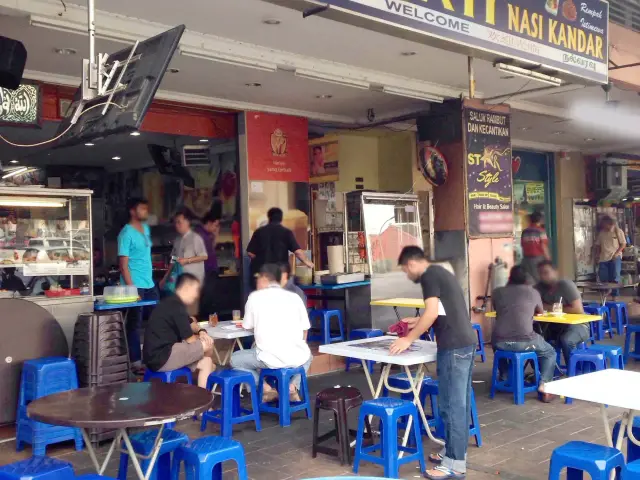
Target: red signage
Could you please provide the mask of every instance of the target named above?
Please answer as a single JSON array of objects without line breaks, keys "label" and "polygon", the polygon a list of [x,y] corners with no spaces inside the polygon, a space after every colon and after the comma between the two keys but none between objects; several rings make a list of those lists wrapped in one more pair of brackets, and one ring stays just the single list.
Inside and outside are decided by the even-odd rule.
[{"label": "red signage", "polygon": [[308,137],[308,120],[305,118],[258,112],[246,112],[246,123],[247,150],[249,181],[265,181],[309,182]]}]

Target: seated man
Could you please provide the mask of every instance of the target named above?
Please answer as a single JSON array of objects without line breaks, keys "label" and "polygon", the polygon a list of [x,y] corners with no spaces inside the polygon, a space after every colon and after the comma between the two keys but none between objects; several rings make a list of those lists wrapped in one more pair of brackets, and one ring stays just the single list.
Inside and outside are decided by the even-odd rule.
[{"label": "seated man", "polygon": [[302,289],[295,284],[294,278],[291,274],[291,268],[289,263],[284,263],[280,265],[281,275],[281,279],[280,283],[282,288],[290,292],[294,293],[300,297],[306,307],[307,303],[307,299],[305,294]]},{"label": "seated man", "polygon": [[502,350],[516,352],[523,352],[532,351],[536,353],[539,363],[541,379],[539,387],[541,401],[548,403],[552,398],[550,394],[542,393],[543,384],[553,379],[556,361],[556,353],[554,347],[549,344],[537,333],[533,329],[533,316],[543,312],[542,300],[539,293],[531,286],[527,284],[528,274],[522,266],[515,266],[511,270],[507,286],[499,288],[493,291],[492,296],[493,305],[496,312],[496,322],[494,328],[492,341],[494,350]]},{"label": "seated man", "polygon": [[[564,313],[583,314],[584,312],[581,295],[576,286],[572,281],[565,279],[560,279],[557,271],[551,261],[545,260],[538,265],[538,270],[540,281],[535,287],[541,295],[545,310],[551,311],[554,303],[562,301]],[[572,325],[550,324],[545,333],[545,339],[561,347],[566,365],[569,365],[570,355],[577,345],[588,340],[589,336],[589,324]]]},{"label": "seated man", "polygon": [[[274,369],[303,366],[306,372],[311,364],[312,356],[306,340],[310,325],[306,308],[299,296],[282,288],[280,284],[282,272],[277,264],[264,264],[258,274],[256,284],[257,290],[250,294],[245,307],[243,327],[254,331],[255,349],[235,351],[231,358],[231,364],[234,369],[249,371],[253,374],[257,383],[259,379],[259,370],[266,368]],[[289,388],[290,401],[300,401],[299,390],[301,378],[295,375]],[[279,394],[265,383],[263,393],[263,401],[273,401]]]},{"label": "seated man", "polygon": [[206,388],[208,376],[215,370],[212,358],[213,350],[213,339],[199,325],[196,321],[192,321],[186,307],[197,301],[200,290],[200,282],[193,274],[184,273],[177,278],[175,294],[162,300],[152,312],[144,335],[143,358],[145,364],[150,370],[164,372],[174,370],[184,367],[189,367],[192,371],[199,370],[198,379],[198,386]]}]

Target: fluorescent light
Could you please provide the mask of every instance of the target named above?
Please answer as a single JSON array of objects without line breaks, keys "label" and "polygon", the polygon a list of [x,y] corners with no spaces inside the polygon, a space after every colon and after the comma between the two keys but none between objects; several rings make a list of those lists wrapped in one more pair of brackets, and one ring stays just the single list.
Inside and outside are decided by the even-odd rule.
[{"label": "fluorescent light", "polygon": [[141,135],[140,132],[136,131],[132,132],[129,134],[132,136],[139,136]]},{"label": "fluorescent light", "polygon": [[55,198],[14,196],[0,196],[0,206],[29,207],[64,207],[67,202],[65,199]]},{"label": "fluorescent light", "polygon": [[531,70],[504,63],[497,63],[494,65],[500,72],[508,73],[528,79],[555,86],[560,86],[564,83],[560,78],[555,77]]},{"label": "fluorescent light", "polygon": [[20,163],[18,162],[20,161],[13,159],[15,160],[12,160],[8,163],[15,164]]},{"label": "fluorescent light", "polygon": [[445,99],[442,97],[418,91],[397,87],[383,86],[382,91],[384,93],[411,98],[433,102],[438,103],[442,103]]},{"label": "fluorescent light", "polygon": [[2,179],[10,178],[17,175],[24,173],[28,170],[28,167],[20,167],[2,176]]},{"label": "fluorescent light", "polygon": [[89,142],[87,143],[86,143],[83,145],[90,147],[94,146],[96,144]]},{"label": "fluorescent light", "polygon": [[240,67],[251,68],[264,71],[273,72],[277,72],[277,65],[276,63],[247,58],[240,57],[223,52],[209,51],[202,49],[197,50],[186,47],[180,47],[180,54],[188,57],[202,59],[232,65]]},{"label": "fluorescent light", "polygon": [[[37,15],[31,15],[29,20],[31,26],[64,32],[84,35],[88,35],[86,24],[69,21],[63,19]],[[122,43],[129,44],[141,39],[140,37],[126,32],[114,31],[106,31],[102,28],[96,32],[96,38]]]},{"label": "fluorescent light", "polygon": [[199,142],[202,143],[208,143],[209,140],[207,139],[200,139]]},{"label": "fluorescent light", "polygon": [[295,71],[295,76],[306,79],[321,81],[355,88],[366,89],[370,89],[370,83],[363,80],[354,79],[349,77],[311,70],[297,68]]},{"label": "fluorescent light", "polygon": [[111,160],[117,161],[121,160],[121,157],[119,156],[115,156],[111,158],[113,159]]}]

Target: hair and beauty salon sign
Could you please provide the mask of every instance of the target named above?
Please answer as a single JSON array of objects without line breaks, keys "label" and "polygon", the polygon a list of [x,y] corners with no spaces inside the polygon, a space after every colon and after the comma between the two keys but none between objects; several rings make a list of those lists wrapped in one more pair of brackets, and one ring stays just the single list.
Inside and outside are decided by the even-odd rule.
[{"label": "hair and beauty salon sign", "polygon": [[473,55],[494,60],[508,58],[545,66],[571,76],[583,78],[593,82],[608,83],[608,27],[609,7],[607,2],[600,0],[322,0],[321,4],[327,4],[331,7],[326,15],[330,18],[417,41],[430,37],[434,45],[443,48],[462,46],[461,53],[467,53],[469,47],[474,50]]}]

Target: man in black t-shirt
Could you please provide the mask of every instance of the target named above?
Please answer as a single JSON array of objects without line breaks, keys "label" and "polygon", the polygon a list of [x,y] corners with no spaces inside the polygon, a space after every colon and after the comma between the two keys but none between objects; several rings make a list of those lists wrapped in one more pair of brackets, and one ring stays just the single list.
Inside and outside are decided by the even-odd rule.
[{"label": "man in black t-shirt", "polygon": [[309,268],[313,268],[313,263],[309,261],[297,242],[292,231],[282,225],[283,213],[281,209],[277,208],[271,208],[267,214],[269,223],[255,231],[247,247],[247,252],[251,260],[250,270],[253,284],[255,276],[264,264],[278,264],[289,263],[289,252],[293,252],[295,256]]},{"label": "man in black t-shirt", "polygon": [[200,290],[200,282],[193,274],[185,273],[177,278],[175,295],[162,300],[158,306],[154,309],[145,331],[143,351],[143,359],[146,366],[153,371],[165,372],[185,367],[189,367],[193,371],[198,370],[198,386],[206,388],[208,376],[215,370],[212,358],[213,350],[213,340],[204,329],[200,329],[199,324],[188,315],[187,306],[197,302]]},{"label": "man in black t-shirt", "polygon": [[425,476],[430,479],[454,479],[463,478],[466,473],[466,456],[470,418],[470,398],[472,386],[472,372],[477,342],[477,336],[471,325],[469,313],[462,290],[453,274],[438,265],[431,265],[420,247],[410,246],[403,249],[399,258],[399,264],[409,279],[421,285],[425,302],[425,308],[421,317],[403,319],[411,329],[406,337],[397,339],[390,348],[390,354],[398,354],[409,348],[413,341],[417,340],[433,326],[435,332],[437,347],[437,372],[439,384],[439,403],[445,431],[445,446],[440,452],[429,455],[429,461],[439,465],[425,472]]}]

